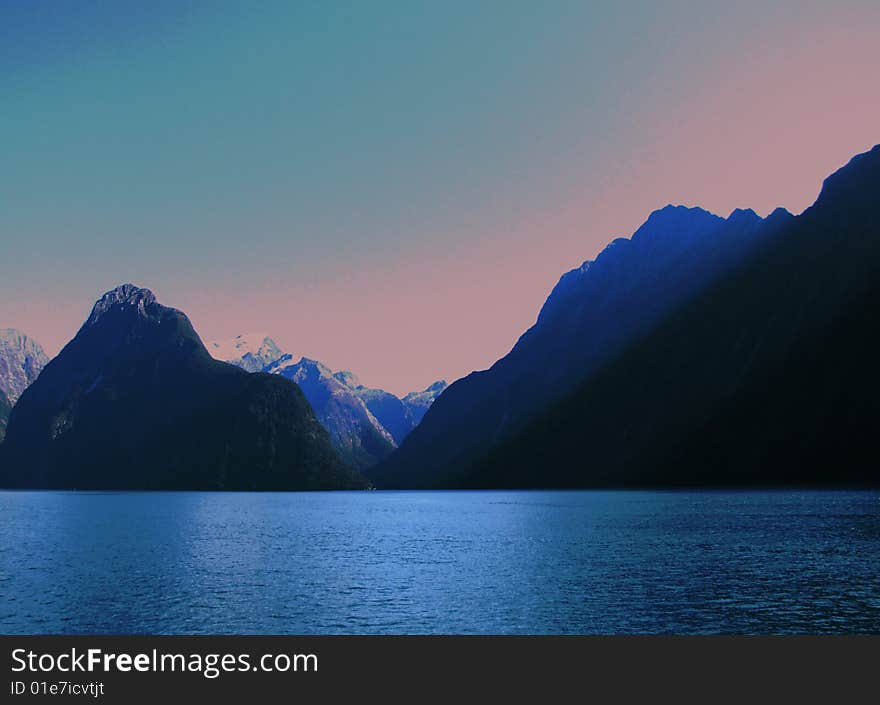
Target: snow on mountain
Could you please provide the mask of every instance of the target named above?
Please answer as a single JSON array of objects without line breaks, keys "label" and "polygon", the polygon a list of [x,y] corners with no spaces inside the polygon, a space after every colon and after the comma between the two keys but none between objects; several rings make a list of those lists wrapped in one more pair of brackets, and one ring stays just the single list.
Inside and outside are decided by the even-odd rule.
[{"label": "snow on mountain", "polygon": [[42,348],[37,342],[23,333],[15,329],[0,329],[0,388],[5,394],[10,404],[14,404],[23,392],[37,377],[44,366],[49,361]]},{"label": "snow on mountain", "polygon": [[90,489],[290,490],[352,488],[365,487],[365,479],[340,462],[310,405],[295,384],[275,376],[251,374],[211,358],[187,316],[181,311],[159,304],[150,291],[127,284],[106,293],[96,304],[89,319],[19,399],[8,420],[5,439],[0,447],[0,487]]},{"label": "snow on mountain", "polygon": [[266,367],[281,358],[284,354],[270,337],[262,334],[243,334],[230,339],[210,342],[206,346],[210,354],[216,359],[236,365],[250,372],[256,372],[261,371]]},{"label": "snow on mountain", "polygon": [[207,347],[212,356],[252,372],[263,372],[281,375],[298,383],[340,452],[357,466],[366,467],[385,455],[405,438],[419,422],[428,408],[447,385],[445,381],[436,382],[425,390],[408,394],[402,399],[388,392],[364,386],[353,372],[344,370],[334,372],[320,361],[283,352],[270,337],[262,334],[246,334],[224,341],[210,342]]},{"label": "snow on mountain", "polygon": [[265,368],[265,372],[280,375],[295,382],[303,392],[315,411],[318,418],[328,431],[332,441],[342,457],[356,467],[364,468],[374,464],[389,454],[396,445],[394,438],[376,418],[356,391],[339,380],[327,366],[318,361],[302,357],[297,361],[290,355],[285,354]]},{"label": "snow on mountain", "polygon": [[447,380],[440,380],[435,382],[424,390],[419,392],[411,392],[404,396],[402,401],[413,420],[414,427],[419,424],[429,408],[440,394],[445,390],[448,385]]}]

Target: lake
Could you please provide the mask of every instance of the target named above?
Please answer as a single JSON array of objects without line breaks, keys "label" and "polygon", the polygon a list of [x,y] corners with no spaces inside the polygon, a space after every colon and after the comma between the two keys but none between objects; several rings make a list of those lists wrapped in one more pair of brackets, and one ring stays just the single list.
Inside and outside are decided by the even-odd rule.
[{"label": "lake", "polygon": [[880,491],[560,491],[378,492],[258,493],[0,492],[0,629],[1,633],[314,634],[345,633],[727,633],[880,632]]}]

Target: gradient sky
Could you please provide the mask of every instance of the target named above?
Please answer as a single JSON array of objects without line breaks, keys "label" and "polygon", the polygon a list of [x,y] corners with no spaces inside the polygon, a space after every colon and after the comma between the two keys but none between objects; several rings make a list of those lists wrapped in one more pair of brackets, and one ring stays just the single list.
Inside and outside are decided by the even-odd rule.
[{"label": "gradient sky", "polygon": [[751,207],[764,215],[780,204],[797,213],[813,201],[825,175],[880,140],[880,2],[860,2],[489,2],[237,2],[0,0],[0,327],[20,327],[53,354],[77,331],[99,294],[126,280],[153,289],[161,302],[187,311],[204,341],[255,331],[270,334],[284,349],[355,371],[366,384],[402,393],[487,367],[533,322],[545,297],[562,273],[596,254],[614,236],[630,234],[651,211],[670,202],[699,205],[726,216],[734,207]]}]

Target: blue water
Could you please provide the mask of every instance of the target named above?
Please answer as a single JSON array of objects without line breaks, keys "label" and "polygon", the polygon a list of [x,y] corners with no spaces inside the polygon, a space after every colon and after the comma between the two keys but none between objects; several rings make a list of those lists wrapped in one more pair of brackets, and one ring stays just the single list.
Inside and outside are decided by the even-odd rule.
[{"label": "blue water", "polygon": [[492,492],[188,493],[1,492],[0,501],[0,633],[713,633],[880,632],[880,492],[699,492]]}]

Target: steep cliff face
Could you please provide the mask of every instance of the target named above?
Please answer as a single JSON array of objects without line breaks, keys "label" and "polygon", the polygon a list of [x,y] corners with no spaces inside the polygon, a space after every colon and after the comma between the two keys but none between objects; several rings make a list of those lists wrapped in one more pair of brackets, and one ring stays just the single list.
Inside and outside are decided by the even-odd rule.
[{"label": "steep cliff face", "polygon": [[411,392],[404,396],[402,401],[413,423],[413,427],[417,426],[422,420],[430,407],[449,385],[446,380],[438,380],[420,392]]},{"label": "steep cliff face", "polygon": [[13,329],[0,329],[0,389],[11,404],[15,403],[24,391],[38,376],[48,359],[39,343],[20,331]]},{"label": "steep cliff face", "polygon": [[249,375],[238,368],[212,359],[183,312],[160,305],[150,291],[126,284],[103,295],[78,333],[24,393],[12,411],[0,457],[0,479],[5,486],[21,487],[177,489],[310,489],[364,486],[363,478],[340,462],[301,391],[286,379],[261,374]]},{"label": "steep cliff face", "polygon": [[240,335],[230,340],[212,342],[207,347],[212,356],[251,372],[260,371],[284,376],[296,382],[302,389],[342,457],[359,468],[369,467],[384,459],[418,425],[427,409],[447,385],[445,381],[434,383],[424,391],[409,393],[402,399],[386,391],[362,385],[354,373],[347,370],[334,372],[320,361],[284,353],[271,338],[261,335]]},{"label": "steep cliff face", "polygon": [[388,455],[395,447],[394,439],[370,411],[355,391],[335,378],[331,370],[318,361],[305,358],[294,361],[289,355],[285,355],[274,363],[265,368],[265,372],[278,375],[294,382],[300,387],[312,406],[319,420],[328,431],[333,445],[344,460],[357,468],[365,468],[371,466]]},{"label": "steep cliff face", "polygon": [[12,407],[4,392],[0,389],[0,443],[2,443],[5,437],[6,428],[8,420]]}]

